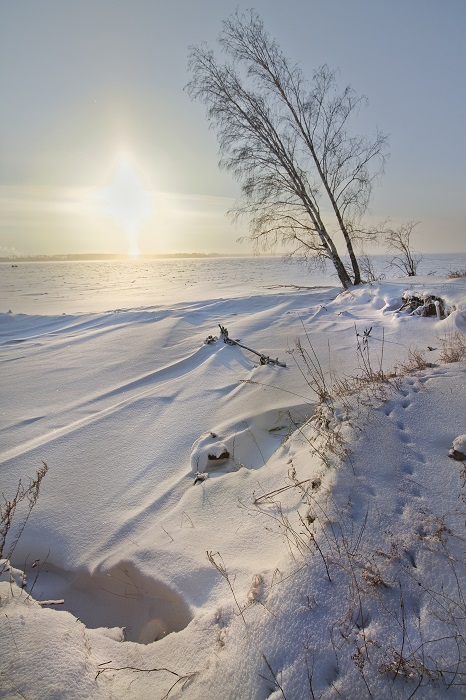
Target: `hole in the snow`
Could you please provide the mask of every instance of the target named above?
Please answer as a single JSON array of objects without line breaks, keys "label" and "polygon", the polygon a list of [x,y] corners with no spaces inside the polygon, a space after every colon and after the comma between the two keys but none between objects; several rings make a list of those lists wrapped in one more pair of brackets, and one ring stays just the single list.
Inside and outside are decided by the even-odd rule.
[{"label": "hole in the snow", "polygon": [[[64,599],[64,605],[59,607],[70,612],[90,628],[107,627],[117,627],[124,628],[126,640],[147,644],[160,639],[170,633],[182,630],[188,625],[192,618],[189,608],[180,595],[161,582],[155,580],[138,571],[130,562],[123,561],[106,571],[91,574],[84,572],[68,572],[47,564],[42,569],[34,588],[33,595],[37,600]],[[27,579],[32,583],[31,572]]]}]

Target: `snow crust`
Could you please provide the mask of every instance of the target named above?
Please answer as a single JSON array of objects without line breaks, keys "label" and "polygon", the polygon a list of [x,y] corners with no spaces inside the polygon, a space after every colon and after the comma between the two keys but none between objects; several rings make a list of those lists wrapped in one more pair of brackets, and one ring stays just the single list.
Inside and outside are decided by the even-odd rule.
[{"label": "snow crust", "polygon": [[[445,319],[397,313],[407,280],[376,283],[344,292],[338,289],[247,289],[229,298],[218,285],[209,298],[162,300],[151,306],[66,314],[0,313],[0,342],[3,373],[0,436],[1,491],[8,497],[45,461],[49,468],[38,500],[0,581],[0,691],[5,698],[158,698],[169,697],[254,700],[309,697],[310,686],[316,698],[406,698],[418,687],[417,698],[464,697],[464,574],[460,536],[464,523],[464,464],[448,458],[449,450],[466,447],[466,363],[441,363],[442,338],[466,331],[466,279],[413,279],[410,290],[443,298],[451,314]],[[296,337],[318,363],[327,382],[361,374],[359,346],[369,351],[371,366],[388,374],[418,348],[429,362],[420,371],[405,370],[378,394],[360,387],[358,395],[321,406],[305,366],[294,349]],[[216,334],[219,322],[246,345],[287,363],[287,367],[260,365],[257,356],[218,340],[205,345],[205,337]],[[26,516],[25,504],[20,505],[17,522]],[[76,288],[68,293],[77,306]],[[338,438],[331,451],[332,429]]]}]

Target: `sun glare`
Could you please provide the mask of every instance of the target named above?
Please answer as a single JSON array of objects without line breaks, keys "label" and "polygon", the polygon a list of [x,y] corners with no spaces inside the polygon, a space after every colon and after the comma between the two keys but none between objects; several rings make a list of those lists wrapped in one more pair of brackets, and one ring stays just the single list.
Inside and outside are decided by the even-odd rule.
[{"label": "sun glare", "polygon": [[99,199],[103,205],[103,212],[115,219],[128,234],[128,253],[135,256],[140,254],[138,246],[138,230],[143,221],[151,215],[152,211],[151,193],[146,190],[143,183],[131,161],[126,158],[120,161],[110,185],[99,194]]}]

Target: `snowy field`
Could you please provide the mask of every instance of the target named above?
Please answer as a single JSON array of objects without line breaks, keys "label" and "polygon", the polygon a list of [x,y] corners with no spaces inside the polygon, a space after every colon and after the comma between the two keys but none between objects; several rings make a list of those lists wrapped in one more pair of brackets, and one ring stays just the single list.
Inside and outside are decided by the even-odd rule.
[{"label": "snowy field", "polygon": [[[13,499],[20,478],[26,485],[45,461],[48,467],[39,496],[0,582],[0,697],[32,700],[154,698],[274,700],[377,698],[463,698],[465,690],[464,463],[461,458],[466,430],[466,278],[448,279],[441,274],[466,266],[466,255],[425,259],[422,277],[381,281],[342,293],[333,278],[273,259],[142,261],[135,263],[34,263],[0,266],[0,339],[1,355],[0,492]],[[405,290],[441,298],[445,314],[425,317],[400,309]],[[226,326],[232,339],[286,365],[262,364],[258,355],[219,339],[219,324]],[[19,504],[3,554],[7,555],[28,511],[26,498]]]}]

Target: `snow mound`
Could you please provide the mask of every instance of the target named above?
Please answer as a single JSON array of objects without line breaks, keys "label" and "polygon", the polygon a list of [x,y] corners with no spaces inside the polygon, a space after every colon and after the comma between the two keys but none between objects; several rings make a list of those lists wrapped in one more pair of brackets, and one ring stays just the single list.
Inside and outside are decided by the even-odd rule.
[{"label": "snow mound", "polygon": [[192,471],[196,473],[205,470],[207,471],[213,467],[225,463],[230,457],[230,453],[225,443],[221,440],[219,440],[216,433],[212,432],[201,437],[195,444],[191,456],[191,463]]},{"label": "snow mound", "polygon": [[[262,700],[283,697],[417,699],[464,697],[464,632],[463,529],[464,471],[447,457],[450,448],[464,450],[466,362],[444,363],[442,347],[466,331],[466,279],[446,280],[428,277],[360,286],[335,296],[338,290],[260,291],[234,278],[234,298],[225,294],[225,285],[211,286],[210,297],[164,297],[148,309],[137,294],[127,309],[89,312],[76,286],[70,298],[39,307],[49,316],[37,317],[36,298],[17,295],[14,310],[24,307],[30,316],[0,314],[0,349],[6,370],[2,387],[5,412],[0,430],[1,490],[11,499],[34,466],[46,461],[50,470],[0,586],[0,696],[70,700],[112,700],[171,697],[186,700]],[[346,378],[367,377],[381,366],[386,377],[405,362],[411,345],[420,356],[428,351],[429,363],[390,382],[352,395],[344,392]],[[221,320],[249,345],[274,356],[290,355],[286,368],[259,366],[242,347],[202,342]],[[420,298],[426,289],[455,309],[446,319],[398,313],[407,284]],[[20,568],[46,555],[46,562],[27,570],[27,583]],[[315,409],[323,396],[321,381],[332,399]],[[89,284],[88,296],[105,303]],[[58,316],[57,306],[77,315]]]},{"label": "snow mound", "polygon": [[449,452],[449,456],[457,460],[461,461],[466,460],[466,435],[460,435],[453,440],[453,445]]},{"label": "snow mound", "polygon": [[[262,467],[280,445],[287,434],[303,420],[303,415],[309,411],[309,405],[303,406],[299,405],[285,410],[275,409],[257,414],[252,417],[248,417],[229,425],[224,425],[220,428],[204,434],[194,443],[191,453],[191,470],[193,474],[216,472],[236,471],[242,467],[250,469],[256,469]],[[271,440],[271,436],[275,436],[276,440]]]}]

